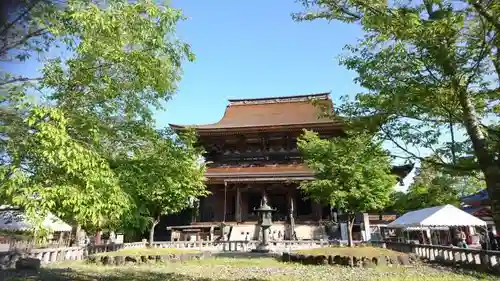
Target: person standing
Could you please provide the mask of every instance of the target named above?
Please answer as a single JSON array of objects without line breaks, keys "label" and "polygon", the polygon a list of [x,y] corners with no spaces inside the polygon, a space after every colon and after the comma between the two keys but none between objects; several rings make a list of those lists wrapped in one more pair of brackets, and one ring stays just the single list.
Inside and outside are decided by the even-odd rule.
[{"label": "person standing", "polygon": [[489,230],[488,235],[489,240],[491,248],[491,250],[497,251],[498,249],[498,244],[495,236],[492,231],[493,230]]},{"label": "person standing", "polygon": [[460,238],[459,242],[460,244],[459,246],[463,248],[467,248],[467,240],[466,242],[467,237],[464,231],[461,228],[459,235],[459,240]]},{"label": "person standing", "polygon": [[479,240],[481,247],[482,250],[487,250],[487,236],[488,234],[484,232],[480,232],[478,233],[479,235]]}]

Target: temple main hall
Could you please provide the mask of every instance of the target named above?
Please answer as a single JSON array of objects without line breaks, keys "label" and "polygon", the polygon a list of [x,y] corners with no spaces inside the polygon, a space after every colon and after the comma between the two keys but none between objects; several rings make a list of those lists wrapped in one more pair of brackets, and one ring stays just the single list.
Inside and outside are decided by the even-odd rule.
[{"label": "temple main hall", "polygon": [[[273,214],[273,224],[270,237],[275,240],[310,239],[326,239],[334,235],[325,226],[324,222],[337,219],[336,210],[308,200],[298,187],[301,181],[314,179],[314,172],[304,165],[297,147],[297,138],[302,134],[304,129],[315,131],[323,138],[340,137],[344,136],[342,123],[325,117],[324,112],[333,112],[333,104],[328,92],[317,94],[249,99],[233,99],[229,101],[222,119],[218,123],[201,125],[187,125],[169,124],[177,132],[192,128],[197,131],[199,143],[205,148],[206,174],[206,184],[211,193],[208,197],[199,199],[197,211],[189,224],[167,227],[171,232],[172,240],[215,240],[219,239],[232,240],[257,240],[259,233],[257,225],[258,218],[253,210],[260,206],[263,193],[267,196],[270,206],[277,209]],[[369,226],[368,214],[361,214],[352,232],[361,240],[362,230]],[[393,171],[401,180],[409,173],[414,165],[394,166]]]}]

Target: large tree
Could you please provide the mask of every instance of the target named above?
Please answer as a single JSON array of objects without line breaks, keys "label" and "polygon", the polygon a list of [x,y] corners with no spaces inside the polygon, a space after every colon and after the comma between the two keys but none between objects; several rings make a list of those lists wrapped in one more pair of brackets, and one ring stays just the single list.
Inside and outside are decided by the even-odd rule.
[{"label": "large tree", "polygon": [[[107,226],[115,228],[119,218],[135,209],[135,199],[123,182],[123,177],[113,165],[119,152],[128,152],[120,155],[126,160],[139,144],[148,143],[161,146],[156,135],[149,133],[155,126],[152,114],[175,93],[181,74],[181,65],[184,60],[194,58],[188,45],[175,39],[175,25],[183,18],[181,11],[146,0],[130,1],[94,1],[78,0],[70,1],[28,0],[12,7],[8,15],[2,17],[0,55],[5,64],[15,63],[33,67],[36,61],[42,67],[38,77],[6,72],[7,67],[0,72],[0,154],[2,163],[0,169],[1,198],[5,202],[23,207],[32,218],[43,217],[44,213],[50,210],[83,226],[89,230],[97,230]],[[165,177],[148,179],[158,185]]]},{"label": "large tree", "polygon": [[349,246],[353,246],[352,235],[352,227],[356,214],[383,209],[388,202],[390,194],[397,179],[390,173],[392,168],[388,154],[382,148],[380,142],[374,142],[370,134],[356,134],[345,138],[321,139],[318,134],[307,131],[298,139],[298,146],[304,157],[306,165],[315,171],[315,180],[302,182],[301,187],[311,199],[336,208],[347,218]]},{"label": "large tree", "polygon": [[121,185],[133,199],[134,206],[130,213],[123,218],[125,225],[132,226],[132,228],[141,229],[146,225],[150,225],[149,238],[149,244],[153,244],[155,228],[158,224],[161,216],[176,213],[192,205],[195,200],[208,194],[204,181],[204,164],[200,161],[202,152],[196,145],[196,135],[190,131],[176,137],[170,129],[151,132],[156,135],[147,143],[142,143],[127,157],[118,157],[112,165],[119,176]]},{"label": "large tree", "polygon": [[[481,171],[484,175],[492,207],[493,216],[498,228],[500,224],[500,128],[499,123],[500,105],[498,101],[500,97],[500,5],[498,1],[452,0],[433,0],[394,2],[379,0],[303,0],[308,12],[295,14],[297,20],[311,20],[320,18],[358,24],[362,27],[366,36],[355,46],[347,46],[347,55],[342,58],[341,63],[358,74],[356,80],[366,91],[358,94],[353,102],[348,102],[338,110],[349,117],[376,116],[380,137],[391,142],[404,152],[404,157],[416,159],[457,172]],[[432,159],[418,153],[420,148],[429,151],[434,155]]]}]

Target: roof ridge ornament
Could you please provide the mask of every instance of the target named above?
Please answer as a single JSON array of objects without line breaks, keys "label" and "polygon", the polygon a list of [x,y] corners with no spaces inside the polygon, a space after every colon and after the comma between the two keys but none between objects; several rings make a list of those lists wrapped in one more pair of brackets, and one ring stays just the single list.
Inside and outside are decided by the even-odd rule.
[{"label": "roof ridge ornament", "polygon": [[236,105],[246,105],[269,104],[279,103],[300,102],[307,102],[313,100],[328,100],[329,98],[330,92],[324,92],[326,93],[313,94],[303,95],[287,96],[271,97],[261,98],[239,99],[229,99],[229,106]]}]

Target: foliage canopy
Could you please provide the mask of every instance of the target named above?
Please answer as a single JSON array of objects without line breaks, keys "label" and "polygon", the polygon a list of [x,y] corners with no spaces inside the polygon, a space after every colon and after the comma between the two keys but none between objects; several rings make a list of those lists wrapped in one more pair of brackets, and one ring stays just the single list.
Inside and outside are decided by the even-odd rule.
[{"label": "foliage canopy", "polygon": [[[365,33],[364,38],[356,45],[345,46],[347,54],[339,61],[349,69],[357,72],[356,82],[367,90],[356,95],[355,100],[347,100],[338,110],[340,114],[360,120],[359,116],[372,117],[370,122],[363,122],[362,127],[371,126],[378,132],[380,138],[391,142],[404,153],[397,156],[429,163],[433,165],[446,168],[449,172],[466,174],[472,171],[481,171],[484,175],[492,205],[493,217],[500,228],[500,112],[500,21],[500,2],[494,1],[459,0],[435,0],[392,2],[381,0],[302,0],[307,12],[294,14],[297,20],[324,19],[359,24]],[[430,152],[431,156],[418,153],[421,149]]]},{"label": "foliage canopy", "polygon": [[477,192],[484,188],[484,180],[474,176],[458,176],[443,172],[428,164],[425,164],[417,170],[414,181],[409,187],[406,193],[402,192],[396,192],[392,194],[391,201],[391,205],[387,208],[402,214],[409,211],[425,208],[449,204],[454,205],[458,207],[460,203],[460,198]]},{"label": "foliage canopy", "polygon": [[381,148],[381,143],[373,142],[371,134],[356,134],[345,138],[321,139],[318,134],[310,131],[306,131],[298,140],[298,146],[308,167],[315,171],[315,179],[311,181],[305,181],[300,184],[301,188],[315,201],[330,205],[348,216],[349,232],[351,232],[352,220],[357,213],[380,210],[386,206],[389,201],[389,196],[397,180],[391,173],[391,167],[389,155]]},{"label": "foliage canopy", "polygon": [[195,145],[196,139],[194,132],[187,132],[179,136],[174,136],[171,130],[160,130],[148,143],[144,143],[134,152],[132,156],[124,159],[120,157],[113,161],[114,170],[119,177],[120,185],[132,198],[134,203],[130,214],[124,217],[124,227],[143,229],[150,225],[150,243],[153,242],[155,226],[159,223],[160,216],[176,213],[192,205],[195,199],[206,196],[209,192],[205,189],[204,176],[205,167],[200,161],[201,150]]},{"label": "foliage canopy", "polygon": [[[154,129],[153,110],[160,110],[175,92],[182,73],[182,62],[195,59],[189,46],[175,38],[176,23],[184,18],[181,11],[149,0],[128,1],[116,0],[101,2],[77,0],[63,2],[44,0],[28,0],[12,7],[12,14],[2,17],[0,55],[6,63],[39,62],[42,66],[39,77],[29,77],[0,70],[0,196],[4,202],[25,208],[31,218],[41,218],[48,210],[89,230],[101,229],[105,227],[117,228],[123,217],[138,209],[137,200],[140,188],[153,187],[172,195],[163,210],[174,211],[183,206],[186,197],[197,194],[194,189],[204,190],[199,181],[200,168],[191,165],[197,151],[192,148],[193,136],[183,139],[189,142],[179,147],[180,139],[172,140],[171,135]],[[177,168],[177,174],[172,178],[174,165],[188,165]],[[183,177],[195,185],[186,185]]]}]

